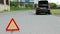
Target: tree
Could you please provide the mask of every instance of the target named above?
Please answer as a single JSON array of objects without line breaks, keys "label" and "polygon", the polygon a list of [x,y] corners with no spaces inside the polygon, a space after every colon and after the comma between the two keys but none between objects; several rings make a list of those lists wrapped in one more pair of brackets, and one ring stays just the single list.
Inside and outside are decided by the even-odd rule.
[{"label": "tree", "polygon": [[15,1],[10,1],[10,6],[13,7],[11,6],[18,7],[18,0],[13,0]]},{"label": "tree", "polygon": [[53,9],[57,8],[57,5],[54,3],[50,3],[51,8]]}]

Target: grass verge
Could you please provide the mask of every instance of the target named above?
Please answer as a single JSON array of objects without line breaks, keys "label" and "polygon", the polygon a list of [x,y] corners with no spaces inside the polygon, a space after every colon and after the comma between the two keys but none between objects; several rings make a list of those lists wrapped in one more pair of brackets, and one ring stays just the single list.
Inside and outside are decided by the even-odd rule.
[{"label": "grass verge", "polygon": [[15,7],[11,7],[10,9],[11,11],[22,10],[34,10],[34,8],[23,8]]},{"label": "grass verge", "polygon": [[52,14],[60,14],[60,9],[51,9]]}]

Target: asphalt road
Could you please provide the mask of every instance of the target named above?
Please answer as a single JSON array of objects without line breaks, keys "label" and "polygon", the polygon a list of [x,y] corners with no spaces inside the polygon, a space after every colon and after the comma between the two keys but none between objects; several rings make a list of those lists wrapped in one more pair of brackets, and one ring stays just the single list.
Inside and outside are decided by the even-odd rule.
[{"label": "asphalt road", "polygon": [[[52,15],[35,15],[35,10],[29,10],[23,11],[25,10],[21,11],[17,11],[9,13],[0,14],[0,34],[56,34],[60,34],[60,17]],[[15,31],[12,33],[10,32],[12,31],[6,31],[6,28],[9,23],[12,17],[13,18],[14,18],[20,29],[19,31]]]}]

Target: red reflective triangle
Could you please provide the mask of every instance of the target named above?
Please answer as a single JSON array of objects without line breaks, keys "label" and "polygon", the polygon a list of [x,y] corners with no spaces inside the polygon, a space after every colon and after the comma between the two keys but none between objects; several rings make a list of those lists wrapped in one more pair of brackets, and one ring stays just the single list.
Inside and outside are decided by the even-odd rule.
[{"label": "red reflective triangle", "polygon": [[[6,31],[12,31],[19,30],[19,28],[14,19],[12,18],[6,29]],[[13,26],[15,27],[12,27]]]}]

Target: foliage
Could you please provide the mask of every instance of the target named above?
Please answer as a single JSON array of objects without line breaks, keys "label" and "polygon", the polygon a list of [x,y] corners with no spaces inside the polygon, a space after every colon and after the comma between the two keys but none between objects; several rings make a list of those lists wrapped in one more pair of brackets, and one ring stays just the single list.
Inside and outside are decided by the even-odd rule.
[{"label": "foliage", "polygon": [[16,6],[18,6],[18,2],[10,2],[10,6],[18,7]]},{"label": "foliage", "polygon": [[33,4],[28,3],[28,4],[25,5],[27,9],[28,8],[34,8]]},{"label": "foliage", "polygon": [[57,8],[57,5],[54,3],[50,3],[51,8],[53,9]]}]

